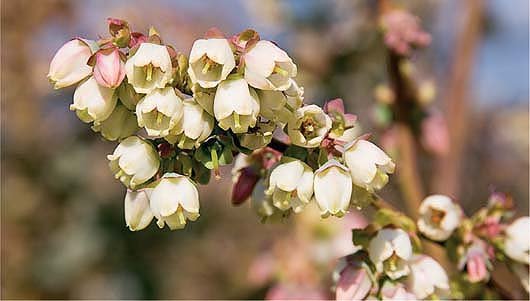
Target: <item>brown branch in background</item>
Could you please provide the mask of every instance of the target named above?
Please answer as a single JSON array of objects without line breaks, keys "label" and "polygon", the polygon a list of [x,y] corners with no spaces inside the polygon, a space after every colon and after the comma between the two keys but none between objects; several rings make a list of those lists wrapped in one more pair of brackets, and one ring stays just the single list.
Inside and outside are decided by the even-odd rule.
[{"label": "brown branch in background", "polygon": [[447,93],[444,98],[445,108],[451,146],[447,155],[440,157],[436,163],[433,173],[437,175],[432,178],[432,187],[434,192],[447,194],[458,199],[460,191],[460,176],[463,154],[465,150],[465,143],[467,135],[468,120],[470,103],[469,87],[474,61],[475,51],[480,39],[484,5],[484,1],[480,0],[470,0],[457,3],[462,6],[462,11],[466,14],[462,16],[462,24],[455,29],[458,31],[453,57],[453,61],[450,73],[448,77],[449,81],[446,89]]}]

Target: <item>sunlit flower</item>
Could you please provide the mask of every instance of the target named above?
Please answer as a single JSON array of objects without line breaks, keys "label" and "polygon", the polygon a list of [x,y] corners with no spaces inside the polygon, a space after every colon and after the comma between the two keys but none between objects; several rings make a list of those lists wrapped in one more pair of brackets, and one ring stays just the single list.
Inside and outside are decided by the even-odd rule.
[{"label": "sunlit flower", "polygon": [[169,83],[172,77],[172,66],[170,56],[166,46],[149,43],[141,43],[135,54],[126,61],[125,68],[128,81],[134,88],[137,93],[149,94],[156,89],[162,89]]},{"label": "sunlit flower", "polygon": [[81,83],[75,90],[73,98],[73,104],[70,105],[70,110],[75,111],[77,115],[82,121],[87,123],[93,121],[100,122],[108,118],[115,108],[117,101],[117,97],[114,90],[99,85],[93,77],[90,77],[89,79]]},{"label": "sunlit flower", "polygon": [[193,97],[202,108],[209,114],[213,116],[214,116],[214,110],[213,112],[215,94],[216,90],[215,88],[206,89],[201,87],[197,84],[196,84],[192,86]]},{"label": "sunlit flower", "polygon": [[214,101],[214,114],[219,123],[220,127],[225,130],[231,129],[235,133],[246,133],[250,127],[254,127],[257,121],[257,117],[260,109],[259,101],[256,92],[250,88],[244,79],[231,79],[221,82],[218,86]]},{"label": "sunlit flower", "polygon": [[324,112],[321,108],[316,105],[310,105],[299,108],[292,117],[289,121],[287,127],[287,132],[293,144],[301,147],[312,148],[318,147],[331,128],[332,122],[330,118]]},{"label": "sunlit flower", "polygon": [[136,113],[139,127],[145,127],[148,135],[152,137],[164,137],[168,135],[170,130],[175,127],[182,117],[183,113],[183,107],[182,100],[176,93],[173,87],[167,87],[163,89],[157,89],[144,97],[136,106]]},{"label": "sunlit flower", "polygon": [[269,181],[269,186],[266,192],[268,195],[272,195],[272,198],[274,206],[284,211],[292,208],[295,213],[300,212],[311,199],[313,192],[313,178],[314,176],[311,167],[299,160],[294,159],[286,163],[282,163],[272,170]]},{"label": "sunlit flower", "polygon": [[178,147],[182,149],[191,149],[199,145],[203,141],[208,138],[212,131],[214,126],[214,118],[205,111],[203,109],[196,101],[190,98],[183,101],[183,113],[182,117],[176,125],[170,132],[170,135],[165,137],[166,140],[173,144],[177,143]]},{"label": "sunlit flower", "polygon": [[447,274],[437,261],[430,257],[425,255],[414,255],[409,262],[410,272],[408,279],[409,286],[411,290],[418,298],[423,299],[434,294],[439,298],[444,295],[446,295],[449,289],[449,282]]},{"label": "sunlit flower", "polygon": [[144,183],[153,177],[158,170],[160,164],[159,157],[154,147],[149,143],[136,136],[132,136],[123,140],[117,147],[112,155],[108,155],[109,165],[110,169],[115,175],[116,179],[119,179],[124,185],[133,189],[137,186]]},{"label": "sunlit flower", "polygon": [[287,107],[287,98],[284,93],[280,91],[262,90],[258,90],[257,92],[260,103],[260,115],[269,120],[277,124],[282,127],[292,118],[295,109],[291,109]]},{"label": "sunlit flower", "polygon": [[210,39],[200,39],[195,41],[192,47],[190,55],[188,71],[192,83],[196,83],[205,88],[212,88],[218,85],[221,81],[226,79],[235,66],[235,59],[229,44],[228,40],[221,38],[214,38]]},{"label": "sunlit flower", "polygon": [[459,205],[455,203],[448,197],[444,195],[431,195],[424,199],[419,208],[419,212],[420,216],[418,220],[418,229],[427,237],[433,240],[440,241],[446,240],[460,224],[462,217],[462,211]]},{"label": "sunlit flower", "polygon": [[514,260],[522,263],[529,264],[530,262],[530,217],[526,216],[517,219],[509,226],[505,229],[506,237],[504,243],[504,250],[507,256]]},{"label": "sunlit flower", "polygon": [[101,135],[108,140],[113,141],[126,138],[132,135],[139,130],[137,122],[136,116],[124,106],[120,104],[117,104],[113,112],[108,118],[101,122],[94,122],[92,129],[97,132],[101,132]]},{"label": "sunlit flower", "polygon": [[166,173],[156,184],[153,189],[150,198],[150,206],[154,216],[157,218],[157,225],[162,229],[166,223],[171,230],[184,228],[187,220],[194,221],[199,217],[199,197],[197,188],[188,177],[174,173]]},{"label": "sunlit flower", "polygon": [[135,191],[127,190],[124,207],[125,211],[125,219],[127,227],[132,231],[138,231],[143,229],[147,227],[151,222],[154,217],[149,205],[149,197],[151,193],[152,189],[150,188],[146,188]]},{"label": "sunlit flower", "polygon": [[314,189],[315,199],[320,209],[322,217],[333,215],[341,217],[348,211],[352,190],[352,182],[350,174],[347,168],[334,159],[327,162],[314,173]]},{"label": "sunlit flower", "polygon": [[380,189],[388,182],[388,174],[394,172],[395,165],[390,157],[384,153],[384,152],[371,142],[364,140],[357,140],[345,145],[344,160],[351,173],[353,182],[356,185],[369,191],[372,191]]},{"label": "sunlit flower", "polygon": [[120,52],[118,48],[111,48],[109,49],[103,49],[96,52],[95,57],[94,76],[97,82],[102,86],[110,88],[116,88],[120,85],[123,80],[125,76],[125,64],[122,60],[120,56]]},{"label": "sunlit flower", "polygon": [[252,87],[263,90],[270,90],[283,91],[289,88],[291,84],[290,79],[296,76],[297,72],[297,68],[285,51],[282,50],[270,41],[260,40],[244,55],[245,69],[245,79]]},{"label": "sunlit flower", "polygon": [[410,270],[407,261],[411,259],[412,255],[412,247],[410,239],[407,233],[401,229],[396,229],[386,228],[378,231],[377,235],[370,241],[369,248],[369,256],[379,272],[383,272],[392,279],[396,279],[409,274]]},{"label": "sunlit flower", "polygon": [[87,64],[88,61],[92,54],[96,51],[98,46],[94,41],[77,38],[64,44],[57,52],[51,61],[48,76],[49,80],[54,84],[54,88],[57,89],[63,88],[77,83],[87,77],[92,73],[92,67]]}]

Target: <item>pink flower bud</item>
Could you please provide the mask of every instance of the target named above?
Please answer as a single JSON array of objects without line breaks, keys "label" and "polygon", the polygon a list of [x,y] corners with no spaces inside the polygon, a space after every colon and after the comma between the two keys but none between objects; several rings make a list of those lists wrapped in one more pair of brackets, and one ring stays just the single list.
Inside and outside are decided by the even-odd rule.
[{"label": "pink flower bud", "polygon": [[438,156],[442,156],[448,153],[450,145],[449,138],[449,134],[446,122],[443,116],[439,114],[433,114],[425,119],[422,123],[421,126],[422,133],[421,138],[421,142],[424,148],[428,151]]},{"label": "pink flower bud", "polygon": [[352,264],[348,264],[340,273],[340,277],[337,283],[336,294],[336,300],[361,300],[365,298],[371,290],[372,286],[372,282],[365,268],[356,266]]},{"label": "pink flower bud", "polygon": [[91,74],[93,68],[87,64],[87,63],[92,54],[93,49],[97,49],[97,44],[93,41],[76,38],[64,44],[57,52],[51,62],[48,75],[49,80],[53,83],[55,89],[63,88],[77,83]]},{"label": "pink flower bud", "polygon": [[240,170],[240,174],[236,183],[234,184],[232,192],[232,204],[237,205],[241,204],[248,199],[251,195],[260,177],[256,173],[252,167],[247,167]]},{"label": "pink flower bud", "polygon": [[485,262],[484,257],[478,253],[468,254],[468,258],[466,266],[468,275],[469,282],[478,282],[488,278],[488,273]]},{"label": "pink flower bud", "polygon": [[148,38],[148,37],[143,34],[139,32],[132,32],[131,35],[129,42],[129,48],[132,48],[142,43],[147,42]]},{"label": "pink flower bud", "polygon": [[125,64],[121,59],[119,50],[117,48],[101,49],[95,55],[95,59],[94,76],[99,85],[110,88],[114,88],[118,87],[121,83],[125,76]]}]

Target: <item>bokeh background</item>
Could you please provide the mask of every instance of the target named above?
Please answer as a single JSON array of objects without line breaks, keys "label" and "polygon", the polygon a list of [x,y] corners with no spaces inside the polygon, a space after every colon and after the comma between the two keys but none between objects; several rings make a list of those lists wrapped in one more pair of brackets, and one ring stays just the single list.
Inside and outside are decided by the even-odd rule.
[{"label": "bokeh background", "polygon": [[[386,80],[385,52],[377,26],[376,1],[320,0],[267,1],[243,1],[97,0],[91,1],[29,0],[2,0],[1,74],[2,122],[2,185],[1,298],[51,298],[236,299],[263,298],[279,283],[287,290],[296,288],[322,296],[328,295],[334,259],[351,251],[349,226],[360,218],[321,221],[315,209],[279,225],[262,225],[247,205],[235,208],[229,203],[230,169],[223,169],[223,179],[201,189],[201,218],[181,231],[160,230],[154,225],[136,234],[126,229],[123,214],[124,189],[109,172],[106,157],[116,145],[102,140],[68,110],[74,89],[54,91],[47,80],[48,65],[56,50],[71,37],[79,36],[93,39],[106,34],[106,17],[127,19],[136,31],[146,31],[152,24],[158,29],[164,40],[186,54],[195,40],[213,25],[230,34],[252,27],[264,38],[276,41],[290,53],[299,68],[298,82],[305,87],[306,102],[321,104],[328,99],[342,96],[349,111],[357,114],[365,132],[372,132],[377,141],[379,132],[374,117],[374,88]],[[492,188],[512,193],[522,215],[528,212],[529,151],[528,76],[529,56],[528,51],[529,5],[527,0],[479,0],[482,7],[476,45],[469,63],[469,82],[464,87],[466,117],[463,123],[468,133],[463,144],[454,194],[469,213],[484,204]],[[470,13],[468,1],[395,1],[421,18],[423,26],[434,37],[431,46],[415,53],[412,59],[423,79],[435,82],[437,91],[434,106],[443,112],[451,94],[452,65],[458,55],[457,37]],[[440,182],[433,157],[426,163],[421,159],[423,179],[429,192],[436,192]],[[400,196],[390,184],[384,193],[397,205],[400,201]]]}]

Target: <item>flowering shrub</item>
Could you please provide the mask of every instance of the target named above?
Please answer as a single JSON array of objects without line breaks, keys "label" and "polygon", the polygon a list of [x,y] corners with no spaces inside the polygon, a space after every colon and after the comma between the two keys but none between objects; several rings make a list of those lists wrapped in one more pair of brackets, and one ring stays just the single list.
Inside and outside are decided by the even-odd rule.
[{"label": "flowering shrub", "polygon": [[[277,221],[302,211],[310,202],[315,202],[323,219],[330,216],[343,217],[352,208],[361,209],[371,206],[377,208],[372,221],[366,228],[353,230],[353,242],[358,251],[342,260],[334,276],[337,299],[461,298],[466,295],[466,283],[488,282],[495,261],[505,261],[528,289],[529,237],[530,218],[526,217],[507,223],[513,214],[510,197],[499,193],[493,194],[487,206],[470,217],[465,217],[463,211],[455,201],[444,195],[430,195],[421,204],[417,223],[399,211],[388,206],[377,194],[388,182],[396,167],[393,159],[356,129],[356,115],[346,113],[342,99],[329,100],[323,107],[304,103],[304,89],[296,80],[297,66],[289,55],[273,42],[261,39],[257,32],[250,29],[229,37],[214,28],[194,42],[189,57],[164,43],[159,33],[151,27],[148,34],[132,31],[128,23],[122,20],[108,19],[110,37],[93,41],[77,38],[63,45],[52,60],[48,77],[56,89],[77,84],[71,108],[83,122],[88,123],[107,140],[119,142],[115,151],[108,156],[110,170],[127,189],[125,200],[125,223],[132,232],[144,229],[155,219],[159,228],[181,229],[201,216],[198,186],[208,184],[212,170],[216,178],[221,177],[219,167],[234,162],[232,204],[238,205],[248,201],[263,222]],[[382,28],[387,31],[384,41],[397,55],[408,55],[413,47],[427,46],[431,37],[419,29],[418,20],[399,11],[382,18]],[[423,253],[422,239],[442,244],[461,272],[452,280],[435,259]],[[387,106],[394,101],[393,91],[382,89],[377,93]],[[432,97],[428,90],[419,90],[419,100]],[[432,145],[427,138],[426,145],[442,153],[445,148]]]}]

